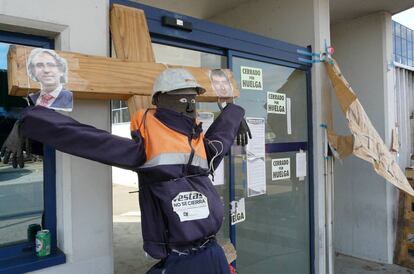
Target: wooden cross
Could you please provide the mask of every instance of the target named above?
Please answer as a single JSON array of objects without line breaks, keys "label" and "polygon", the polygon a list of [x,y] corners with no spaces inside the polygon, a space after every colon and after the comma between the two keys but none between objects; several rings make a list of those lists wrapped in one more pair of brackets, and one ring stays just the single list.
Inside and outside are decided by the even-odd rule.
[{"label": "wooden cross", "polygon": [[[198,96],[198,101],[205,102],[215,102],[218,98],[213,88],[209,77],[211,70],[206,68],[191,67],[168,65],[156,63],[144,12],[141,10],[114,4],[111,9],[110,27],[117,58],[100,57],[70,52],[56,51],[60,56],[66,59],[68,66],[68,82],[65,87],[73,92],[76,98],[89,99],[115,99],[128,100],[130,115],[139,109],[152,106],[150,100],[154,80],[166,67],[181,67],[188,70],[207,91],[202,95]],[[30,92],[35,92],[40,89],[40,85],[28,77],[26,67],[28,57],[32,48],[21,46],[11,46],[8,55],[8,73],[9,95],[20,96],[26,96]],[[233,97],[239,97],[239,92],[236,82],[230,70],[224,70],[233,86]]]}]

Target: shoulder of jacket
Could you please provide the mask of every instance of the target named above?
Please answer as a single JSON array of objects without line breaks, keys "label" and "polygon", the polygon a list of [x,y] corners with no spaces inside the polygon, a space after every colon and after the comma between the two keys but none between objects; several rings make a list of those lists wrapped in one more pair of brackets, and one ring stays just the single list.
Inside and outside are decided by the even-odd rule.
[{"label": "shoulder of jacket", "polygon": [[140,109],[132,115],[131,120],[131,131],[135,131],[139,129],[141,124],[144,117],[144,115],[146,116],[150,116],[153,115],[151,111],[149,110],[147,113],[147,109]]}]

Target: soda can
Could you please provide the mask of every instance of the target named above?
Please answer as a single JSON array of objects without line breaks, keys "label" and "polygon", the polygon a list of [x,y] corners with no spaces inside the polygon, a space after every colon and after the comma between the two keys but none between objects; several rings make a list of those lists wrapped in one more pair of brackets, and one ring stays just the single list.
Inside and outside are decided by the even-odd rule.
[{"label": "soda can", "polygon": [[37,232],[36,237],[36,255],[39,257],[44,257],[50,255],[51,249],[51,236],[49,230],[41,230]]}]

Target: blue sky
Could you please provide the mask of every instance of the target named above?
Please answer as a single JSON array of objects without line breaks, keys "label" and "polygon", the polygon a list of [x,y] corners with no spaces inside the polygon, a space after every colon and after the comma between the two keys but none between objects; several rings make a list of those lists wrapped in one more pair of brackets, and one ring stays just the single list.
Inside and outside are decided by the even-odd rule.
[{"label": "blue sky", "polygon": [[399,13],[393,16],[392,19],[397,22],[413,30],[414,30],[414,7]]}]

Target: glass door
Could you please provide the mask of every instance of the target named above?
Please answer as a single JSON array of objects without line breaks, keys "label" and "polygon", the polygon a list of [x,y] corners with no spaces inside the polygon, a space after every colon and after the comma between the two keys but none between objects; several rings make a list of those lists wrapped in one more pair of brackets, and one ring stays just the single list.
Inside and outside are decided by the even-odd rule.
[{"label": "glass door", "polygon": [[232,238],[237,250],[237,270],[239,274],[263,273],[304,274],[311,272],[310,251],[309,167],[309,139],[308,111],[307,72],[299,69],[246,58],[234,56],[230,58],[231,67],[239,86],[240,98],[235,102],[245,108],[247,117],[263,121],[264,129],[262,129],[264,141],[263,154],[263,177],[253,177],[248,175],[262,166],[253,165],[246,156],[250,154],[239,147],[233,147],[231,162],[233,195],[232,200],[238,201],[243,197],[245,202],[245,220],[232,226]]}]

